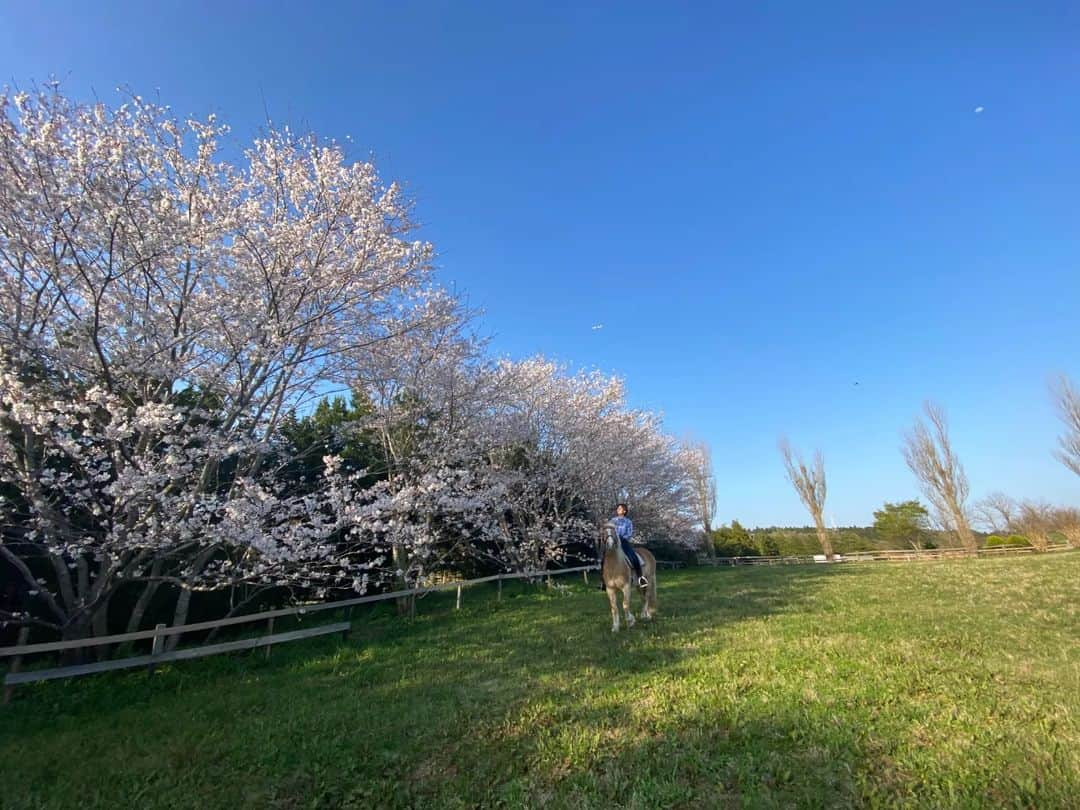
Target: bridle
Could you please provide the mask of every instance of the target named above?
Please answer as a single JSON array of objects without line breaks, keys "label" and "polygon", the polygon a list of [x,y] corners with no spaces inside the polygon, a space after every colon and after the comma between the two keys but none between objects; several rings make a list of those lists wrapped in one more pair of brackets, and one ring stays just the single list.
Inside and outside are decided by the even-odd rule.
[{"label": "bridle", "polygon": [[616,548],[618,544],[614,527],[611,523],[607,523],[604,527],[605,540],[604,541],[606,548],[609,550]]}]

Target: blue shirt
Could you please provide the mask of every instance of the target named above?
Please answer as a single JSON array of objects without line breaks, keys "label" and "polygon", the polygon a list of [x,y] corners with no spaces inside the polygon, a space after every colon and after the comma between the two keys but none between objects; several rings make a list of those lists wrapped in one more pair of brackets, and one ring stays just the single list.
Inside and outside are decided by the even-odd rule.
[{"label": "blue shirt", "polygon": [[624,516],[616,516],[611,521],[615,528],[617,536],[622,540],[627,541],[631,539],[633,532],[633,525],[630,519]]}]

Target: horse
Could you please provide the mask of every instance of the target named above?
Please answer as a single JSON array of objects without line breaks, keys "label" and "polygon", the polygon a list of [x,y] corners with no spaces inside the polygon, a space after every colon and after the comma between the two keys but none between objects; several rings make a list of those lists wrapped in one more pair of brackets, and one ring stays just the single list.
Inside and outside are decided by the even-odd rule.
[{"label": "horse", "polygon": [[[620,620],[617,594],[621,591],[623,596],[623,610],[627,627],[634,627],[635,619],[630,608],[630,597],[632,588],[636,583],[633,567],[623,551],[613,525],[609,523],[603,527],[600,537],[604,549],[602,567],[602,578],[610,603],[612,618],[612,632],[618,632],[620,628]],[[647,550],[638,546],[635,550],[641,561],[642,573],[648,581],[648,585],[640,588],[644,602],[640,618],[646,621],[651,620],[657,609],[656,591],[657,585],[656,573],[657,569],[655,557]]]}]

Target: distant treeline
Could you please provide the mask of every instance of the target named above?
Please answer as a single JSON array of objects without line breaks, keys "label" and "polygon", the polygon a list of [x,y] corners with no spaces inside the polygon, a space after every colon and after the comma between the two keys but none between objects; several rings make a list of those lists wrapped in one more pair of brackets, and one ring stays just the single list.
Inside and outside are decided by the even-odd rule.
[{"label": "distant treeline", "polygon": [[[781,556],[821,554],[821,545],[814,527],[772,527],[748,529],[735,520],[729,525],[714,530],[710,533],[714,553],[719,556]],[[829,529],[834,551],[838,554],[913,547],[885,537],[874,527],[849,526]],[[960,545],[949,532],[926,530],[922,534],[920,546],[924,548],[946,548]],[[987,535],[975,532],[980,544],[986,544]]]}]

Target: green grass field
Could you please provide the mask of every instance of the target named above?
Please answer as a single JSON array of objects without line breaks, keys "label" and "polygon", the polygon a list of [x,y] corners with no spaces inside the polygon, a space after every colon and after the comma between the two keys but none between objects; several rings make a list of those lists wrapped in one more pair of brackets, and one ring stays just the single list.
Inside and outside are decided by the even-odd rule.
[{"label": "green grass field", "polygon": [[570,578],[562,590],[508,584],[501,603],[493,591],[467,590],[463,611],[452,611],[452,595],[425,598],[414,621],[398,619],[387,605],[355,618],[353,640],[323,639],[277,647],[268,663],[260,653],[181,663],[149,677],[144,671],[24,687],[0,714],[0,788],[4,807],[623,807],[1077,807],[1080,800],[1080,552],[1043,557],[937,563],[843,565],[661,572],[659,620],[613,637],[605,596]]}]

